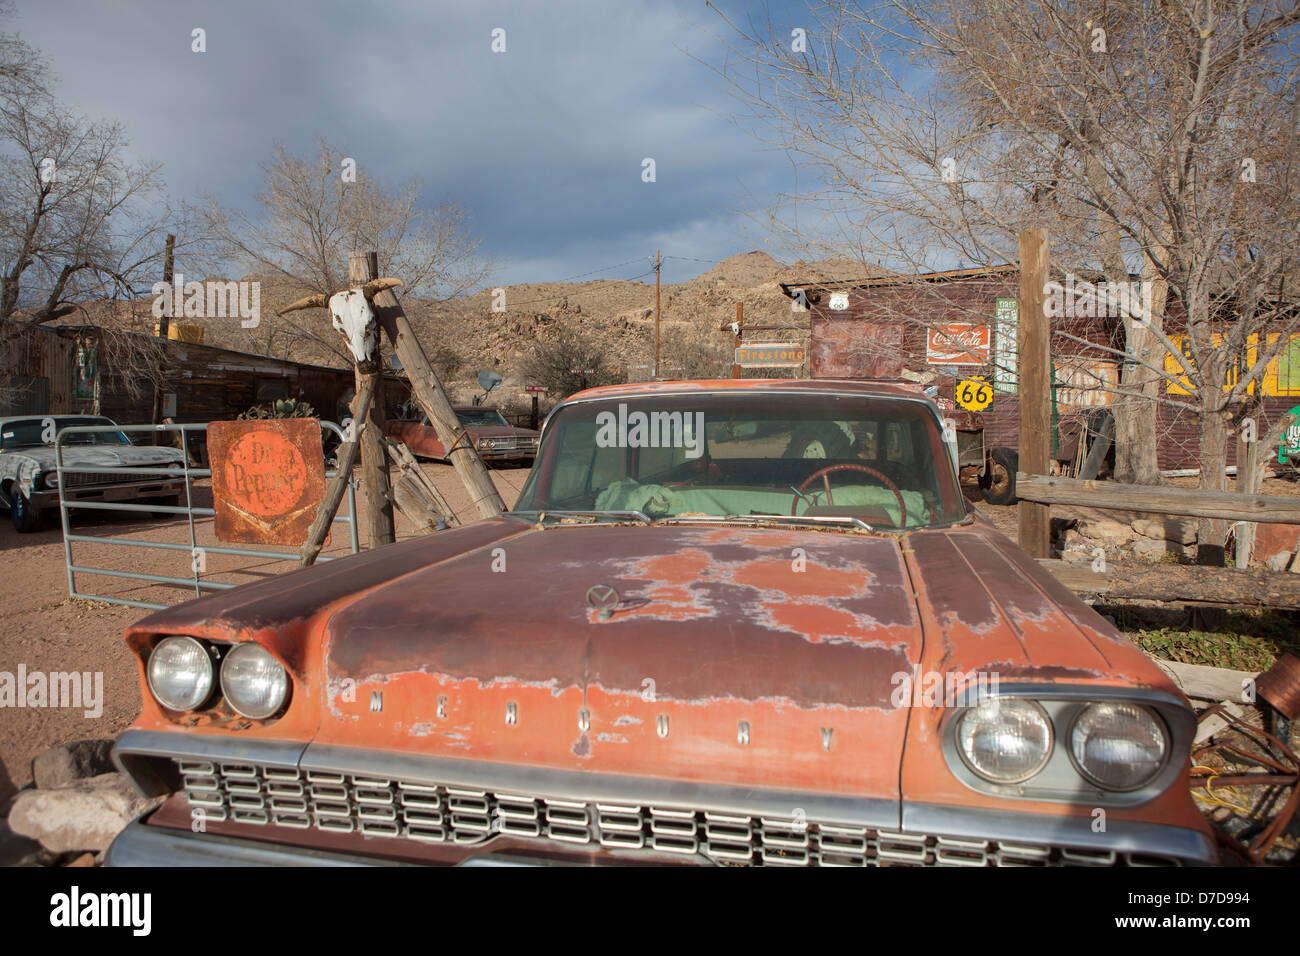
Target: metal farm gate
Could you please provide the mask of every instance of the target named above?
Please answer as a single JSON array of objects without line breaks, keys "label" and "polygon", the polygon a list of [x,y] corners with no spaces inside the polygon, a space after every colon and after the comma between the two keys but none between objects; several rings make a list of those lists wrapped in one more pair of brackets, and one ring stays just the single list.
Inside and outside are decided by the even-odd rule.
[{"label": "metal farm gate", "polygon": [[[202,596],[203,592],[229,589],[239,585],[202,579],[201,555],[205,562],[207,555],[229,555],[298,562],[299,552],[198,544],[194,519],[213,517],[214,509],[193,506],[193,480],[212,476],[210,468],[190,468],[188,451],[190,436],[205,433],[209,424],[203,424],[75,426],[60,430],[56,437],[56,464],[69,596],[149,609],[163,609],[169,605],[81,591],[77,587],[76,574],[91,574],[193,588],[195,597]],[[97,432],[178,433],[184,454],[182,467],[113,467],[112,474],[169,477],[183,476],[185,480],[184,504],[175,506],[143,503],[79,500],[67,500],[65,493],[68,483],[64,475],[105,473],[105,466],[77,467],[65,465],[63,459],[65,436]],[[80,534],[71,532],[69,516],[73,509],[185,515],[188,522],[189,544],[144,539]],[[76,564],[73,557],[74,543],[155,549],[182,552],[188,556],[189,578]],[[351,553],[359,551],[355,504],[356,479],[347,485],[348,512],[336,514],[332,521],[348,524]],[[333,422],[321,421],[320,425],[344,440],[343,428]],[[320,562],[334,559],[323,555],[316,559]],[[326,473],[327,480],[336,474],[332,470]]]}]

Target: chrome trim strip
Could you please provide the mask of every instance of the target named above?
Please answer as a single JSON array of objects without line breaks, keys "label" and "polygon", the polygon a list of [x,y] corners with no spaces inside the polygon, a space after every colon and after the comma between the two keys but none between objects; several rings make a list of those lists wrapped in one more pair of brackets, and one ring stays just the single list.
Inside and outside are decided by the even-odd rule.
[{"label": "chrome trim strip", "polygon": [[1217,863],[1217,853],[1212,839],[1197,830],[1163,824],[1142,823],[1108,818],[1105,832],[1093,832],[1091,816],[1074,817],[1048,816],[1019,812],[962,808],[905,802],[902,811],[904,831],[941,834],[945,837],[966,837],[976,841],[994,841],[1011,845],[1024,844],[1071,847],[1167,856],[1208,864]]},{"label": "chrome trim strip", "polygon": [[111,867],[303,866],[408,866],[413,865],[382,858],[339,853],[212,834],[144,825],[138,818],[128,825],[109,846],[104,865]]},{"label": "chrome trim strip", "polygon": [[306,745],[300,741],[272,740],[158,731],[126,730],[118,740],[112,752],[115,762],[122,754],[217,761],[224,764],[256,764],[291,770],[297,768]]}]

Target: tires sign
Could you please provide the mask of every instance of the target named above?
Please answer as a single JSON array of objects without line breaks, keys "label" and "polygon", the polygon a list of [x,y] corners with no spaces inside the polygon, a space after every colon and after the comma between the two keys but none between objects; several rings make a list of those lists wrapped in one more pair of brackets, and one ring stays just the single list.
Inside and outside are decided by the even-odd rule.
[{"label": "tires sign", "polygon": [[955,391],[955,397],[958,404],[967,411],[976,412],[985,410],[993,403],[993,388],[989,382],[981,378],[968,378],[958,382]]},{"label": "tires sign", "polygon": [[1300,465],[1300,405],[1290,409],[1287,414],[1297,416],[1298,420],[1292,423],[1285,431],[1278,449],[1278,460],[1280,464],[1287,464],[1293,462]]}]

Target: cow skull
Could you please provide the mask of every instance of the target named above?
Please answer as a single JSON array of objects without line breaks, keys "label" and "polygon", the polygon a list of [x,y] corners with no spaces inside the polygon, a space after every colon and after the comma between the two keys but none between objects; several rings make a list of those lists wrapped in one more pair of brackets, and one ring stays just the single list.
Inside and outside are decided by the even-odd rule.
[{"label": "cow skull", "polygon": [[374,313],[362,289],[348,289],[334,294],[328,301],[333,327],[343,333],[347,340],[348,346],[357,362],[366,362],[372,359],[377,343],[377,337]]}]

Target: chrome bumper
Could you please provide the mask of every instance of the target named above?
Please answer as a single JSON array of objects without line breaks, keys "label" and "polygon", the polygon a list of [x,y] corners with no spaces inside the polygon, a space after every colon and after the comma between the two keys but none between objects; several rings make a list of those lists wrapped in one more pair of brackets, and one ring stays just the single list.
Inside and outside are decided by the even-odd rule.
[{"label": "chrome bumper", "polygon": [[[417,865],[376,857],[355,855],[244,839],[208,833],[197,833],[146,825],[137,819],[127,826],[112,843],[105,857],[105,865],[111,867],[186,867],[289,866],[350,867],[371,866],[404,867]],[[566,864],[501,854],[485,853],[469,857],[456,865],[479,867],[562,865]]]},{"label": "chrome bumper", "polygon": [[[153,481],[136,484],[86,486],[77,486],[67,489],[63,498],[68,501],[92,500],[99,501],[121,501],[142,500],[184,494],[186,484],[184,479],[168,479],[161,481]],[[59,493],[57,488],[33,492],[28,499],[44,508],[58,508]]]}]

